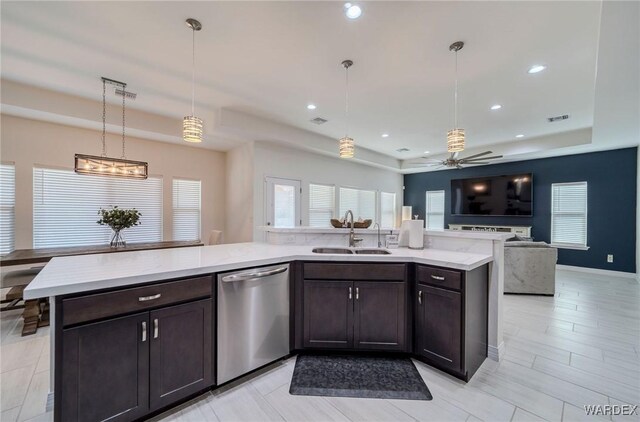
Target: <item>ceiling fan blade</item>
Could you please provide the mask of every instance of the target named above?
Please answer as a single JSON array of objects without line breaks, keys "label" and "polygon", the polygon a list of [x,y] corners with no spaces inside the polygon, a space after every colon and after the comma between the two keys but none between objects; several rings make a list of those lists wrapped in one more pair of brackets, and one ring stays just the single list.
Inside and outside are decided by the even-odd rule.
[{"label": "ceiling fan blade", "polygon": [[473,158],[480,157],[485,155],[490,154],[493,152],[491,151],[487,151],[480,153],[467,157],[461,158],[464,160],[468,160]]},{"label": "ceiling fan blade", "polygon": [[504,157],[500,155],[501,156],[496,156],[484,157],[480,158],[468,159],[467,158],[460,160],[464,162],[482,161],[496,159]]},{"label": "ceiling fan blade", "polygon": [[470,162],[465,162],[461,164],[468,165],[479,165],[492,164],[491,162],[479,161],[474,161]]}]

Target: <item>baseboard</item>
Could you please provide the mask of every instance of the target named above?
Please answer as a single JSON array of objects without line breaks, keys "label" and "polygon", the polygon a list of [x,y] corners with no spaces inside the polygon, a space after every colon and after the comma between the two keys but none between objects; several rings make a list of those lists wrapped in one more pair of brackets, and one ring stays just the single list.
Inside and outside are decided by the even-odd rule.
[{"label": "baseboard", "polygon": [[562,265],[559,264],[555,266],[557,270],[563,270],[580,272],[608,276],[626,278],[634,279],[638,280],[636,273],[624,272],[619,271],[607,270],[592,268],[574,266]]},{"label": "baseboard", "polygon": [[504,341],[497,347],[489,345],[488,344],[487,356],[491,359],[495,361],[500,361],[504,355],[505,351]]}]

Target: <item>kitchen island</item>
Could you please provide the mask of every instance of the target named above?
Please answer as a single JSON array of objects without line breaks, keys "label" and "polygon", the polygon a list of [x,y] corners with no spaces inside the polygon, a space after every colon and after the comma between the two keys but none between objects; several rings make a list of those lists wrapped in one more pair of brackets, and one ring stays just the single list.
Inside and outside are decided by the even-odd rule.
[{"label": "kitchen island", "polygon": [[[238,244],[55,258],[51,261],[25,291],[26,298],[51,297],[54,305],[52,324],[53,390],[67,392],[56,396],[54,413],[57,420],[83,419],[61,415],[62,408],[87,418],[93,411],[104,412],[93,415],[98,419],[111,414],[112,409],[128,409],[119,419],[132,420],[160,410],[204,389],[215,386],[215,361],[212,356],[213,332],[215,313],[215,274],[232,270],[287,263],[292,266],[292,352],[309,346],[307,337],[317,334],[302,331],[303,314],[314,305],[298,301],[302,286],[327,283],[378,288],[395,284],[398,298],[405,298],[399,321],[407,321],[407,330],[398,334],[399,341],[395,350],[425,356],[427,361],[463,379],[468,379],[482,362],[477,359],[466,369],[464,356],[465,328],[464,312],[475,308],[483,323],[474,342],[482,346],[482,360],[487,354],[487,301],[488,265],[494,261],[493,254],[437,249],[411,250],[406,248],[394,249],[384,255],[315,253],[310,245],[274,245],[263,243],[242,243]],[[456,331],[444,326],[445,331],[458,332],[459,338],[448,339],[445,345],[420,344],[424,353],[415,352],[411,336],[413,316],[424,299],[431,308],[442,307],[451,319],[442,322],[455,325]],[[108,388],[94,381],[107,373],[93,375],[97,368],[130,374],[133,391],[123,391],[96,405],[95,396],[105,397]],[[459,354],[463,359],[445,359],[441,365],[428,359],[429,347]],[[176,372],[158,362],[189,362],[192,366]],[[93,360],[84,361],[79,349],[80,344],[92,350]],[[179,327],[189,327],[189,345],[178,345],[185,334]],[[421,325],[419,318],[438,318],[442,313],[431,314],[427,312],[417,317],[416,327]],[[115,367],[99,363],[110,362],[111,353],[119,356]],[[434,280],[444,280],[442,288],[428,285]],[[446,361],[457,364],[455,370],[448,371]],[[477,303],[471,307],[464,304],[474,298]],[[85,374],[84,385],[77,382],[81,374]],[[95,403],[82,410],[81,403]],[[200,354],[192,354],[191,350],[203,350]],[[112,350],[107,350],[107,344],[114,344]],[[128,365],[125,356],[133,356]],[[185,359],[178,359],[184,353],[188,353]],[[379,274],[388,274],[389,281]]]}]

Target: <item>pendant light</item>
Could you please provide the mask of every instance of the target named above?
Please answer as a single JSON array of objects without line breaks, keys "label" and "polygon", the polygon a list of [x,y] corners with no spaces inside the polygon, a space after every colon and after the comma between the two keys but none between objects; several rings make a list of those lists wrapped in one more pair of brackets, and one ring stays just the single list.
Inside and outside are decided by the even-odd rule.
[{"label": "pendant light", "polygon": [[353,65],[353,61],[349,60],[344,60],[341,64],[345,70],[345,80],[346,84],[345,95],[345,117],[346,123],[345,132],[345,136],[339,140],[339,154],[340,158],[353,158],[355,154],[355,147],[354,140],[348,135],[349,129],[348,100],[349,88],[348,69]]},{"label": "pendant light", "polygon": [[195,95],[195,32],[202,29],[201,23],[194,19],[190,18],[186,20],[187,26],[192,29],[192,100],[191,115],[183,117],[183,140],[187,142],[196,143],[201,143],[203,140],[203,121],[194,115]]},{"label": "pendant light", "polygon": [[[127,92],[125,91],[126,83],[113,80],[108,78],[102,77],[103,87],[103,100],[102,121],[103,125],[102,134],[102,152],[100,156],[87,155],[83,154],[75,154],[75,163],[74,168],[76,173],[80,174],[110,176],[140,179],[146,179],[148,175],[148,163],[139,161],[127,160],[125,152],[125,99]],[[122,96],[122,154],[120,159],[107,157],[106,142],[106,84],[108,83],[121,88]]]},{"label": "pendant light", "polygon": [[458,58],[457,60],[458,51],[462,49],[465,43],[459,41],[450,45],[449,50],[455,52],[455,82],[454,105],[454,129],[449,130],[447,134],[447,149],[449,153],[454,153],[463,151],[465,147],[465,134],[464,129],[458,128],[457,118],[458,88]]}]

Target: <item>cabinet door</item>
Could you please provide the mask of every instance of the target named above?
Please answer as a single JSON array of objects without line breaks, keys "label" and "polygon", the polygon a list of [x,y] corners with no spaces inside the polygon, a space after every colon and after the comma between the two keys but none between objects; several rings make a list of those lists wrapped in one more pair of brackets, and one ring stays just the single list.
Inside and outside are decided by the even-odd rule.
[{"label": "cabinet door", "polygon": [[461,293],[423,285],[418,285],[418,294],[417,315],[418,319],[417,330],[417,353],[442,366],[459,372],[462,371],[461,362],[462,351],[461,346],[462,329],[461,325],[462,317],[462,300]]},{"label": "cabinet door", "polygon": [[150,312],[150,406],[153,411],[210,386],[212,382],[212,339],[211,300],[208,299],[165,308]]},{"label": "cabinet door", "polygon": [[311,348],[353,348],[353,283],[344,281],[304,280],[304,299],[303,314],[304,320],[304,346]]},{"label": "cabinet door", "polygon": [[149,365],[149,312],[128,316],[63,330],[62,336],[61,391],[60,411],[58,420],[69,421],[102,421],[108,419],[112,421],[128,421],[136,419],[148,413],[149,393],[148,387]]},{"label": "cabinet door", "polygon": [[356,348],[376,350],[394,350],[399,351],[404,350],[405,344],[406,323],[405,318],[405,282],[371,282],[355,282],[354,301],[354,342]]}]

